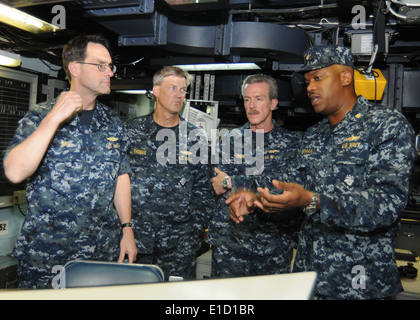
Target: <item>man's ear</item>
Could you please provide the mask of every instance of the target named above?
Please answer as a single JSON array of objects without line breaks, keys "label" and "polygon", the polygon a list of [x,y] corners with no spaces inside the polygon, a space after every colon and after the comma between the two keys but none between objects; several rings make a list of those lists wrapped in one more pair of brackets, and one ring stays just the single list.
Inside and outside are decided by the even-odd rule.
[{"label": "man's ear", "polygon": [[278,99],[272,99],[271,102],[271,108],[270,108],[273,112],[277,107],[278,103]]},{"label": "man's ear", "polygon": [[68,69],[70,73],[72,78],[77,78],[79,72],[78,65],[76,62],[70,62],[68,66]]},{"label": "man's ear", "polygon": [[159,89],[160,87],[156,85],[155,87],[154,85],[152,91],[154,96],[157,97],[159,96]]},{"label": "man's ear", "polygon": [[353,72],[352,72],[348,70],[343,70],[341,74],[341,81],[343,86],[348,86],[352,84],[353,80]]}]

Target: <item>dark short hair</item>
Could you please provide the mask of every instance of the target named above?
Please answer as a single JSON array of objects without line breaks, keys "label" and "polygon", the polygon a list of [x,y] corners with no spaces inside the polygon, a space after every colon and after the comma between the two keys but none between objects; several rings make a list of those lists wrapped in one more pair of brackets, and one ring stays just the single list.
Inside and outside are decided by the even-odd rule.
[{"label": "dark short hair", "polygon": [[63,67],[69,80],[71,80],[71,76],[68,67],[70,62],[77,61],[84,61],[86,57],[86,52],[88,43],[97,43],[103,45],[110,52],[110,44],[108,40],[104,36],[100,34],[96,34],[90,35],[83,34],[76,37],[72,39],[64,46],[62,54]]}]

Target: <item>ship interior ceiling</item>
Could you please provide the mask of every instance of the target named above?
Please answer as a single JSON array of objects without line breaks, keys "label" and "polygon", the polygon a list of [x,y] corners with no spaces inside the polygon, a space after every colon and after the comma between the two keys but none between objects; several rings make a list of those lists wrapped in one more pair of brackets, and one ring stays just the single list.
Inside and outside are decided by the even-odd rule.
[{"label": "ship interior ceiling", "polygon": [[[131,116],[130,110],[124,109],[134,98],[121,90],[152,90],[152,75],[163,66],[187,64],[251,62],[258,66],[260,70],[229,70],[191,71],[196,81],[191,85],[187,97],[192,100],[217,101],[219,127],[230,128],[239,126],[246,122],[240,91],[240,85],[245,76],[256,72],[269,74],[277,79],[279,86],[279,104],[274,114],[277,121],[290,130],[303,131],[321,118],[313,112],[306,95],[304,84],[294,81],[292,75],[303,64],[303,52],[313,44],[334,44],[343,45],[352,49],[356,67],[360,69],[360,92],[370,91],[370,100],[396,108],[404,113],[419,136],[420,132],[420,0],[369,1],[287,0],[196,0],[90,0],[70,1],[8,0],[1,2],[48,22],[55,20],[65,27],[54,32],[33,34],[0,22],[0,49],[16,52],[23,57],[38,59],[57,73],[57,79],[65,81],[65,75],[61,66],[61,52],[64,45],[70,38],[81,33],[101,33],[107,36],[112,44],[113,60],[118,69],[112,82],[112,94],[101,99],[114,108],[118,109],[123,119]],[[410,211],[420,217],[420,166],[418,160],[412,182],[412,196],[409,203]],[[46,96],[42,86],[47,85],[49,76],[39,74],[37,101],[45,100]],[[420,143],[417,136],[417,148]]]}]

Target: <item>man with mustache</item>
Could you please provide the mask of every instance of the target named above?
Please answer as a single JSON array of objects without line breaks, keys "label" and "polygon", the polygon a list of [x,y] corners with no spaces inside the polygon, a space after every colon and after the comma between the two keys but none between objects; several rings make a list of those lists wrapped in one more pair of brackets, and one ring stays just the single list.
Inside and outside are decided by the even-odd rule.
[{"label": "man with mustache", "polygon": [[305,216],[300,234],[294,271],[316,271],[318,275],[314,297],[321,299],[384,299],[397,295],[402,288],[394,256],[394,240],[397,233],[399,217],[408,200],[409,182],[416,154],[414,146],[414,131],[403,115],[395,109],[371,103],[355,93],[354,81],[353,58],[349,49],[335,46],[313,46],[304,54],[305,62],[299,73],[304,75],[308,95],[316,112],[325,116],[323,120],[308,129],[303,138],[297,168],[301,179],[272,182],[276,188],[283,191],[282,195],[270,194],[269,189],[259,189],[259,201],[253,202],[249,194],[236,195],[229,199],[235,221],[243,220],[240,216],[255,205],[269,212],[274,208],[284,212],[291,209],[303,209]]},{"label": "man with mustache", "polygon": [[[296,245],[297,233],[299,226],[299,215],[288,216],[275,214],[269,215],[262,211],[258,210],[252,215],[246,217],[242,224],[237,224],[229,219],[229,207],[225,203],[227,196],[232,192],[239,189],[252,189],[256,191],[257,186],[271,186],[271,181],[280,171],[284,179],[288,178],[287,166],[295,159],[298,143],[298,136],[278,125],[274,119],[272,113],[277,107],[278,86],[275,79],[265,75],[257,74],[246,77],[242,85],[242,94],[244,101],[244,106],[248,122],[241,127],[233,130],[222,137],[219,147],[220,164],[215,167],[216,176],[211,180],[215,192],[219,197],[214,215],[211,221],[207,238],[212,247],[212,277],[231,277],[281,273],[290,272],[293,249]],[[248,170],[253,164],[247,162],[246,152],[251,152],[254,157],[263,157],[263,166],[259,171],[249,174]],[[236,149],[238,140],[243,143],[241,149]],[[258,135],[264,139],[259,140]]]},{"label": "man with mustache", "polygon": [[123,261],[127,253],[130,262],[134,261],[137,253],[132,229],[128,225],[131,221],[130,169],[126,159],[127,139],[123,125],[117,113],[96,100],[98,96],[110,94],[110,80],[115,71],[110,54],[108,41],[100,35],[81,35],[68,42],[63,50],[63,65],[71,86],[69,91],[64,92],[56,99],[35,106],[23,118],[6,152],[4,161],[5,175],[16,184],[29,178],[27,187],[28,211],[14,250],[14,256],[19,259],[19,288],[52,288],[53,268],[76,259],[112,261]]},{"label": "man with mustache", "polygon": [[[189,279],[195,278],[197,252],[201,244],[200,235],[207,224],[214,203],[210,184],[210,167],[208,163],[208,142],[204,132],[182,118],[179,114],[182,108],[191,77],[188,73],[177,67],[169,66],[157,71],[153,78],[153,92],[156,102],[154,111],[148,115],[129,120],[126,124],[130,142],[129,159],[133,174],[132,178],[133,208],[133,222],[139,254],[136,262],[154,264],[162,268],[166,280],[173,276]],[[204,156],[195,154],[191,149],[201,145]]]}]

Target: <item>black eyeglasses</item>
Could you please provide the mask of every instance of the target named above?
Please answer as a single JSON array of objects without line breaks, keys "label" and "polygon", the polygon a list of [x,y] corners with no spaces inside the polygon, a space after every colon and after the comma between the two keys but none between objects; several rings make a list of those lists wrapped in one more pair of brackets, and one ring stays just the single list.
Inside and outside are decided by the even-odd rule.
[{"label": "black eyeglasses", "polygon": [[97,66],[99,71],[104,72],[106,71],[108,67],[109,67],[113,74],[114,73],[115,73],[117,69],[117,67],[115,65],[111,64],[104,64],[106,63],[101,64],[93,63],[82,62],[78,62],[76,63],[81,64],[95,65]]}]

